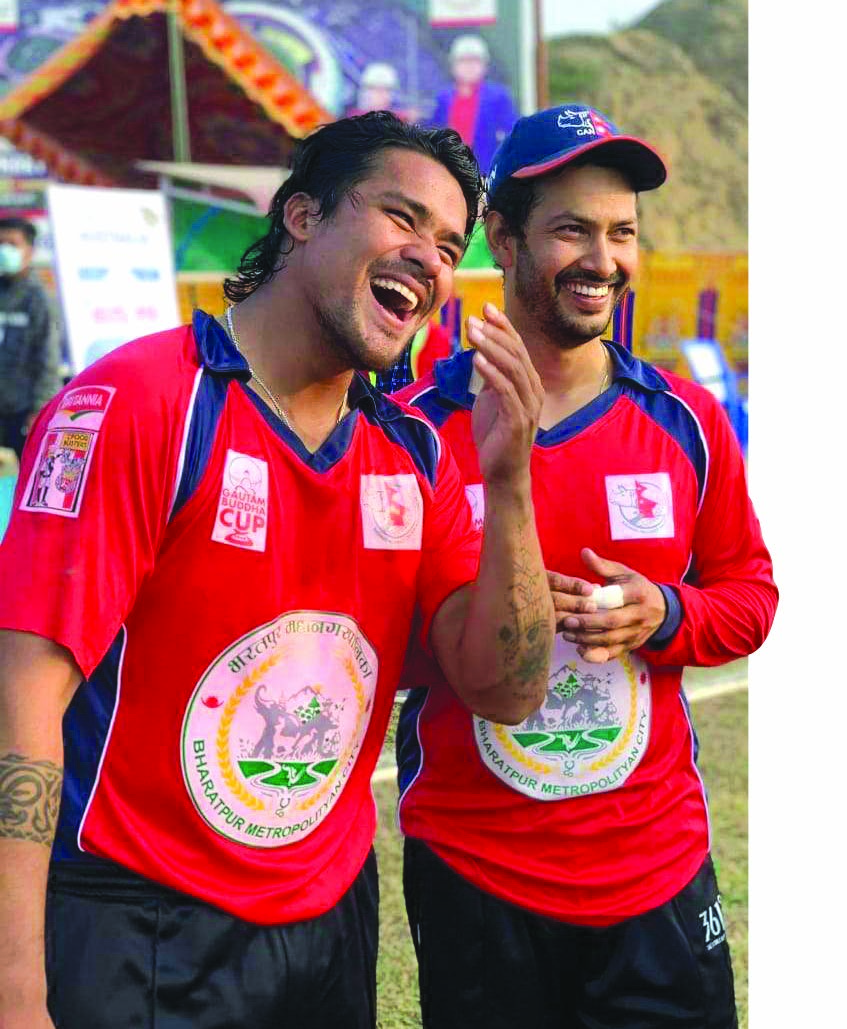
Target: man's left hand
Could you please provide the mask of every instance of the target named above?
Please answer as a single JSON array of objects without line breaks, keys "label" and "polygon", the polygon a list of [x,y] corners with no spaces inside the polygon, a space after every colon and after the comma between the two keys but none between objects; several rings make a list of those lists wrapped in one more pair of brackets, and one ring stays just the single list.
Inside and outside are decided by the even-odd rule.
[{"label": "man's left hand", "polygon": [[577,649],[583,660],[593,663],[604,663],[640,647],[650,638],[663,622],[666,614],[665,598],[658,586],[644,576],[623,564],[602,558],[589,548],[581,550],[582,559],[591,572],[607,585],[616,584],[622,588],[625,606],[590,614],[569,615],[563,620],[562,637],[577,644]]}]

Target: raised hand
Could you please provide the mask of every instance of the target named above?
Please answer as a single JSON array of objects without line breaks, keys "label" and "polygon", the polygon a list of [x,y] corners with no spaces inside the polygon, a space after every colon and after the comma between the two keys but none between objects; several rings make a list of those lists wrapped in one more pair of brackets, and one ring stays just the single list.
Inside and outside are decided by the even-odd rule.
[{"label": "raised hand", "polygon": [[472,429],[482,475],[488,486],[512,484],[524,477],[528,481],[530,452],[536,435],[544,393],[540,380],[520,337],[505,315],[489,302],[483,308],[484,321],[473,317],[468,319],[468,338],[475,348],[474,365],[484,385],[477,397],[472,414]]}]

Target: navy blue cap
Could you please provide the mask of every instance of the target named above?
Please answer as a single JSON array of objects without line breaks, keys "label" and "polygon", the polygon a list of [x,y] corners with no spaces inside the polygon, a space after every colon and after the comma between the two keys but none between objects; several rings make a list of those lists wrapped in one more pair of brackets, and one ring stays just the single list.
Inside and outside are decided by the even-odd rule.
[{"label": "navy blue cap", "polygon": [[602,150],[605,155],[614,155],[615,164],[629,176],[636,192],[655,189],[666,180],[667,170],[662,159],[654,149],[638,138],[624,134],[604,115],[587,105],[567,104],[520,118],[500,146],[494,157],[487,183],[489,198],[509,178],[529,178],[545,174],[590,151]]}]

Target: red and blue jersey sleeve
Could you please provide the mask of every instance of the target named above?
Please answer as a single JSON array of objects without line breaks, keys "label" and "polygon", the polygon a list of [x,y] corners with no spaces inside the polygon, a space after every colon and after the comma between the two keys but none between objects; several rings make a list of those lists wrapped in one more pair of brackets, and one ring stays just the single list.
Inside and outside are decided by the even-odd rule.
[{"label": "red and blue jersey sleeve", "polygon": [[679,627],[669,643],[659,649],[643,648],[641,654],[650,663],[660,665],[712,666],[750,654],[762,645],[772,625],[779,595],[772,575],[772,562],[748,493],[742,452],[724,409],[706,390],[674,376],[674,390],[693,411],[704,434],[708,457],[706,484],[694,528],[690,569],[681,584],[675,585],[682,608]]},{"label": "red and blue jersey sleeve", "polygon": [[418,598],[423,616],[422,638],[427,640],[432,618],[446,598],[457,589],[476,579],[481,547],[481,534],[473,525],[471,511],[465,492],[465,486],[455,459],[444,440],[438,468],[438,476],[430,510],[423,534],[421,563],[418,582]]},{"label": "red and blue jersey sleeve", "polygon": [[428,493],[421,545],[421,558],[418,575],[417,601],[422,618],[421,639],[427,640],[432,619],[444,600],[457,589],[476,579],[481,547],[481,533],[474,527],[471,510],[466,495],[464,482],[456,460],[449,446],[429,420],[405,401],[402,394],[391,397],[422,430],[424,426],[433,474],[428,473],[423,488]]},{"label": "red and blue jersey sleeve", "polygon": [[181,329],[132,342],[108,355],[79,375],[42,411],[25,448],[9,526],[0,551],[0,578],[11,587],[0,592],[0,627],[32,633],[52,640],[70,650],[86,678],[97,667],[131,608],[141,583],[150,572],[167,523],[180,457],[186,411],[198,365],[192,367],[190,329]]}]

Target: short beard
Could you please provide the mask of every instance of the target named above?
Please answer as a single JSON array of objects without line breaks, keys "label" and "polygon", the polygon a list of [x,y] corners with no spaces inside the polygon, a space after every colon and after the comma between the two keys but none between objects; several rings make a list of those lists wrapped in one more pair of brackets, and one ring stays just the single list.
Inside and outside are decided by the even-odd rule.
[{"label": "short beard", "polygon": [[523,307],[532,317],[540,332],[553,344],[564,350],[575,349],[605,333],[611,323],[614,311],[629,287],[622,289],[613,306],[609,319],[596,318],[592,320],[590,316],[571,318],[561,310],[558,302],[559,292],[555,283],[549,284],[539,272],[531,253],[525,243],[519,241],[518,248],[520,252],[516,267],[515,292]]},{"label": "short beard", "polygon": [[356,326],[355,314],[358,308],[332,309],[313,303],[313,310],[324,339],[331,349],[345,366],[360,372],[386,372],[396,364],[412,337],[404,343],[395,356],[377,355],[370,352],[367,339]]}]

